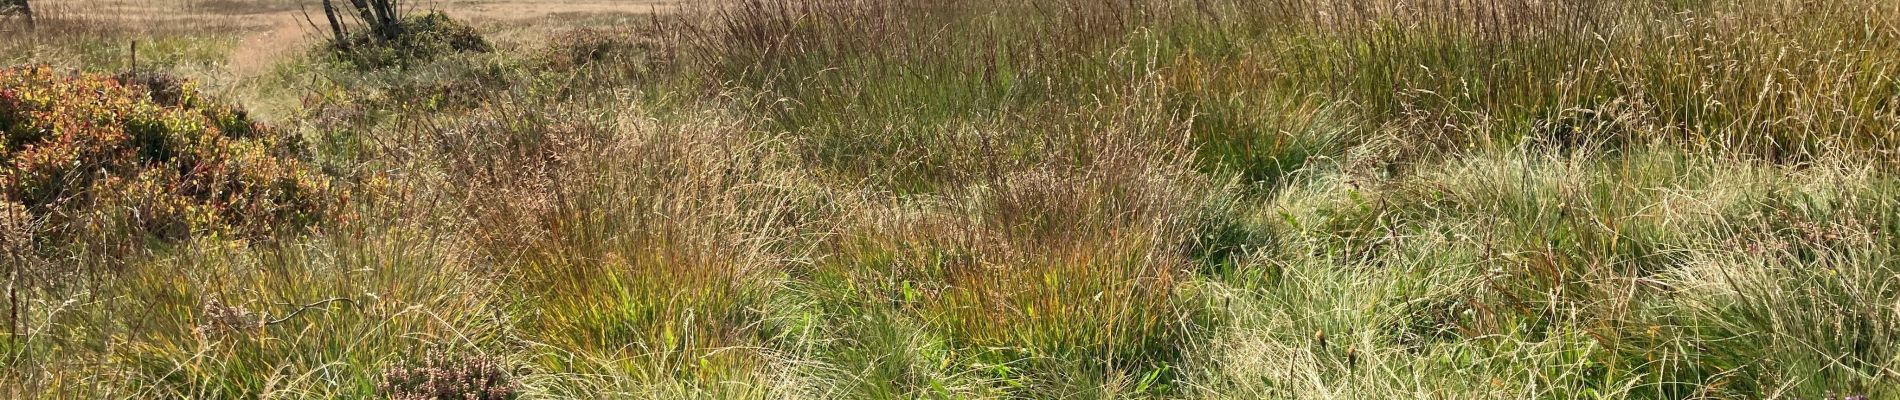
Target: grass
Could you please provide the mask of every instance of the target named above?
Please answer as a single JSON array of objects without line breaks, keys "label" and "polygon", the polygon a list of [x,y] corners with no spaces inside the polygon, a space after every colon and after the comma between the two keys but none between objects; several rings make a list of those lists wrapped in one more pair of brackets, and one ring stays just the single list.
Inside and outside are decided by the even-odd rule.
[{"label": "grass", "polygon": [[336,192],[324,222],[259,238],[227,235],[41,240],[81,222],[23,207],[0,208],[0,258],[7,266],[7,332],[0,344],[0,397],[364,398],[390,395],[391,372],[445,363],[504,385],[511,398],[1462,398],[1638,399],[1900,397],[1899,289],[1900,183],[1892,161],[1900,120],[1900,6],[1883,1],[1508,1],[1152,0],[1101,3],[1074,1],[741,0],[649,16],[475,23],[497,50],[404,61],[401,68],[363,69],[311,52],[293,52],[261,76],[228,76],[219,62],[243,33],[213,22],[165,29],[76,29],[89,13],[45,17],[40,32],[1,40],[8,61],[116,73],[119,41],[153,43],[150,68],[210,82],[202,90],[255,107],[258,120],[301,139]]}]

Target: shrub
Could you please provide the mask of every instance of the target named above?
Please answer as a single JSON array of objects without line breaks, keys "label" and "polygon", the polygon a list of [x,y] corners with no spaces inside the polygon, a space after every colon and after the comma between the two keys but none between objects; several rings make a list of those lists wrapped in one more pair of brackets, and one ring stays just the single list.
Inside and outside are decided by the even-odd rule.
[{"label": "shrub", "polygon": [[419,361],[385,371],[379,391],[384,398],[395,400],[472,399],[489,400],[501,400],[518,398],[518,390],[511,375],[495,360],[482,356],[464,356],[436,351],[431,351]]},{"label": "shrub", "polygon": [[0,204],[18,204],[55,234],[83,228],[114,235],[142,232],[166,238],[180,238],[198,233],[230,232],[256,236],[284,227],[304,226],[317,220],[325,211],[321,199],[328,186],[301,161],[306,157],[301,142],[250,119],[246,111],[213,101],[198,92],[192,83],[152,74],[106,75],[56,72],[46,67],[0,68]]},{"label": "shrub", "polygon": [[639,29],[617,28],[612,29],[582,28],[556,35],[538,57],[540,65],[550,71],[574,71],[589,67],[596,67],[607,71],[630,75],[648,72],[673,60],[673,49],[664,41],[656,37],[656,32]]},{"label": "shrub", "polygon": [[328,46],[339,60],[367,69],[407,66],[417,62],[425,62],[452,54],[469,52],[484,53],[493,51],[493,46],[471,26],[455,20],[440,12],[432,12],[424,15],[405,17],[388,30],[358,30],[339,36],[339,40]]}]

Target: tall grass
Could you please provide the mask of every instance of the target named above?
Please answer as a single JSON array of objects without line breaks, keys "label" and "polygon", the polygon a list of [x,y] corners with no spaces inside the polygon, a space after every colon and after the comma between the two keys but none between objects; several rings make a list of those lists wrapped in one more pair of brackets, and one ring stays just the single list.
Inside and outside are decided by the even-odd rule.
[{"label": "tall grass", "polygon": [[521,34],[495,52],[419,60],[402,71],[363,71],[309,57],[285,61],[267,91],[233,93],[283,105],[282,129],[301,133],[345,197],[338,222],[268,241],[213,237],[150,241],[115,271],[87,271],[88,245],[35,242],[41,220],[0,216],[12,322],[0,347],[0,394],[15,397],[335,398],[376,396],[386,369],[452,354],[496,362],[523,398],[1878,398],[1899,397],[1895,269],[1900,223],[1892,155],[1900,114],[1900,5],[1879,1],[1160,0],[1086,1],[741,0],[655,17],[634,28],[581,27],[547,41]]}]

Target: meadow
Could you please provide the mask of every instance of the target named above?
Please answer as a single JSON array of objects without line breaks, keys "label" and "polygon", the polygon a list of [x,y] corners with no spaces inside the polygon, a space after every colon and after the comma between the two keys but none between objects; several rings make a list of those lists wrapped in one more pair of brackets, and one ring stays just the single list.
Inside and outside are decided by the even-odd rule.
[{"label": "meadow", "polygon": [[1900,399],[1900,2],[1880,0],[740,0],[697,3],[582,1],[409,2],[402,40],[330,33],[315,0],[92,1],[36,5],[33,26],[0,16],[0,256],[6,284],[0,333],[0,398],[768,399]]}]

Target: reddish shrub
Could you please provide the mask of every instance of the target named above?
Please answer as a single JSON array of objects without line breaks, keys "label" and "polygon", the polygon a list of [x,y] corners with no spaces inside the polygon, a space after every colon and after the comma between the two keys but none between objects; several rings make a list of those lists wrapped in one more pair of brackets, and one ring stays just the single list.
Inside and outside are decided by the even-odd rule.
[{"label": "reddish shrub", "polygon": [[302,142],[250,119],[243,110],[217,103],[198,92],[192,83],[152,74],[105,75],[57,72],[47,67],[0,68],[0,204],[15,203],[54,234],[85,228],[118,235],[143,232],[170,239],[213,232],[260,236],[284,227],[305,226],[323,216],[326,181],[305,165]]}]

